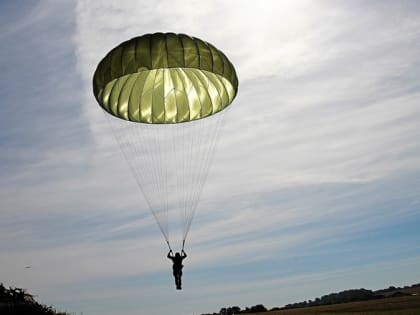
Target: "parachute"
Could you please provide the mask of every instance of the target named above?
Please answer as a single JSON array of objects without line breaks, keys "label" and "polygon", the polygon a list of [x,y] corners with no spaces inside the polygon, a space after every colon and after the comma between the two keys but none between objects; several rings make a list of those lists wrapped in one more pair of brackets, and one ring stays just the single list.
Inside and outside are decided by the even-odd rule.
[{"label": "parachute", "polygon": [[197,38],[182,34],[166,33],[156,33],[139,36],[122,43],[110,51],[99,63],[93,77],[93,92],[97,101],[109,118],[111,128],[119,144],[124,157],[169,247],[173,240],[170,236],[178,230],[183,248],[195,214],[212,159],[219,133],[224,121],[225,110],[232,102],[238,92],[238,79],[233,65],[223,53],[212,45]]}]

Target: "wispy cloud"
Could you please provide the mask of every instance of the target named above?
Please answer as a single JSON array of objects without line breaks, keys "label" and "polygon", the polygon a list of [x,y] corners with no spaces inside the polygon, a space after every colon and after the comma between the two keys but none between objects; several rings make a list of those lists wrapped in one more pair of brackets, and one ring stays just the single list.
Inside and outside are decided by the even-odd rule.
[{"label": "wispy cloud", "polygon": [[[220,307],[233,304],[266,303],[273,306],[349,287],[372,287],[409,282],[416,277],[419,248],[413,245],[420,235],[411,227],[419,218],[419,123],[420,23],[415,2],[367,2],[290,1],[257,3],[250,1],[209,2],[187,1],[160,1],[149,3],[134,1],[80,1],[76,4],[48,2],[13,9],[14,22],[10,20],[0,33],[5,49],[1,51],[0,96],[4,105],[1,110],[0,249],[1,281],[28,288],[48,303],[55,302],[71,311],[88,311],[92,314],[116,314],[108,302],[114,296],[120,314],[137,314],[140,303],[149,314],[166,313],[169,307],[153,296],[164,296],[179,314],[215,311]],[[164,261],[165,244],[129,169],[125,164],[106,119],[94,100],[91,89],[91,79],[97,63],[110,48],[131,37],[155,31],[182,32],[208,40],[225,52],[235,65],[240,80],[239,93],[226,116],[226,121],[187,245],[189,256],[185,273],[186,289],[180,303],[171,286],[169,262]],[[23,272],[17,261],[34,266]],[[397,246],[403,238],[405,246]]]}]

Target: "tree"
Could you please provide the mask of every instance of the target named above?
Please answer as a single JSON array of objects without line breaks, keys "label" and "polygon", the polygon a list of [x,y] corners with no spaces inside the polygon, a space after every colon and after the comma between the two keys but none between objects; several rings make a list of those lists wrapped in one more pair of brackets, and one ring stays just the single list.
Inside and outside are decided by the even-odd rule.
[{"label": "tree", "polygon": [[253,306],[252,306],[250,310],[251,313],[253,313],[266,312],[267,310],[264,305],[260,304],[257,305]]}]

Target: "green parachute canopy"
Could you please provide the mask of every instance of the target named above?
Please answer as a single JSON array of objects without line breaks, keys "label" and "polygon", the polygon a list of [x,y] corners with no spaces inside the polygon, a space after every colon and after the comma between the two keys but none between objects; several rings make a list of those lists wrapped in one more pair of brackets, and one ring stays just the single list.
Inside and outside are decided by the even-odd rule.
[{"label": "green parachute canopy", "polygon": [[[122,43],[110,51],[99,63],[93,77],[93,89],[95,98],[106,114],[112,130],[121,149],[127,163],[169,247],[173,239],[169,238],[175,230],[180,232],[183,247],[190,228],[214,154],[214,149],[224,121],[225,108],[230,105],[238,91],[238,80],[234,67],[224,54],[212,45],[199,39],[182,34],[166,33],[155,33],[137,37]],[[177,226],[176,217],[180,219]]]},{"label": "green parachute canopy", "polygon": [[102,108],[109,113],[119,118],[135,122],[158,124],[164,124],[186,122],[203,118],[214,114],[226,108],[233,100],[236,95],[238,87],[238,80],[234,67],[224,54],[212,45],[199,39],[182,34],[166,33],[155,33],[136,37],[122,43],[110,51],[98,65],[93,78],[93,88],[95,97]]}]

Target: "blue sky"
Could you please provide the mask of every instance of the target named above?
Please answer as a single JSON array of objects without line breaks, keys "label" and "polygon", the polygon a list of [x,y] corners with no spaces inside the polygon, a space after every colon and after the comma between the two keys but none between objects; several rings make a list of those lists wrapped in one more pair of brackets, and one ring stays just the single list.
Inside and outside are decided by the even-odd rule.
[{"label": "blue sky", "polygon": [[[24,287],[37,296],[39,301],[66,311],[87,314],[197,314],[216,311],[225,306],[238,305],[243,307],[262,303],[268,307],[278,306],[349,288],[380,288],[392,285],[405,285],[420,282],[420,140],[418,128],[420,120],[420,5],[415,1],[225,1],[51,1],[0,1],[0,96],[2,103],[0,114],[0,281],[6,285]],[[182,292],[174,291],[170,265],[166,258],[166,246],[128,167],[121,162],[122,156],[93,97],[91,79],[97,63],[113,47],[131,37],[158,31],[185,33],[209,41],[226,53],[236,68],[240,82],[239,93],[226,117],[226,122],[190,235]]]}]

